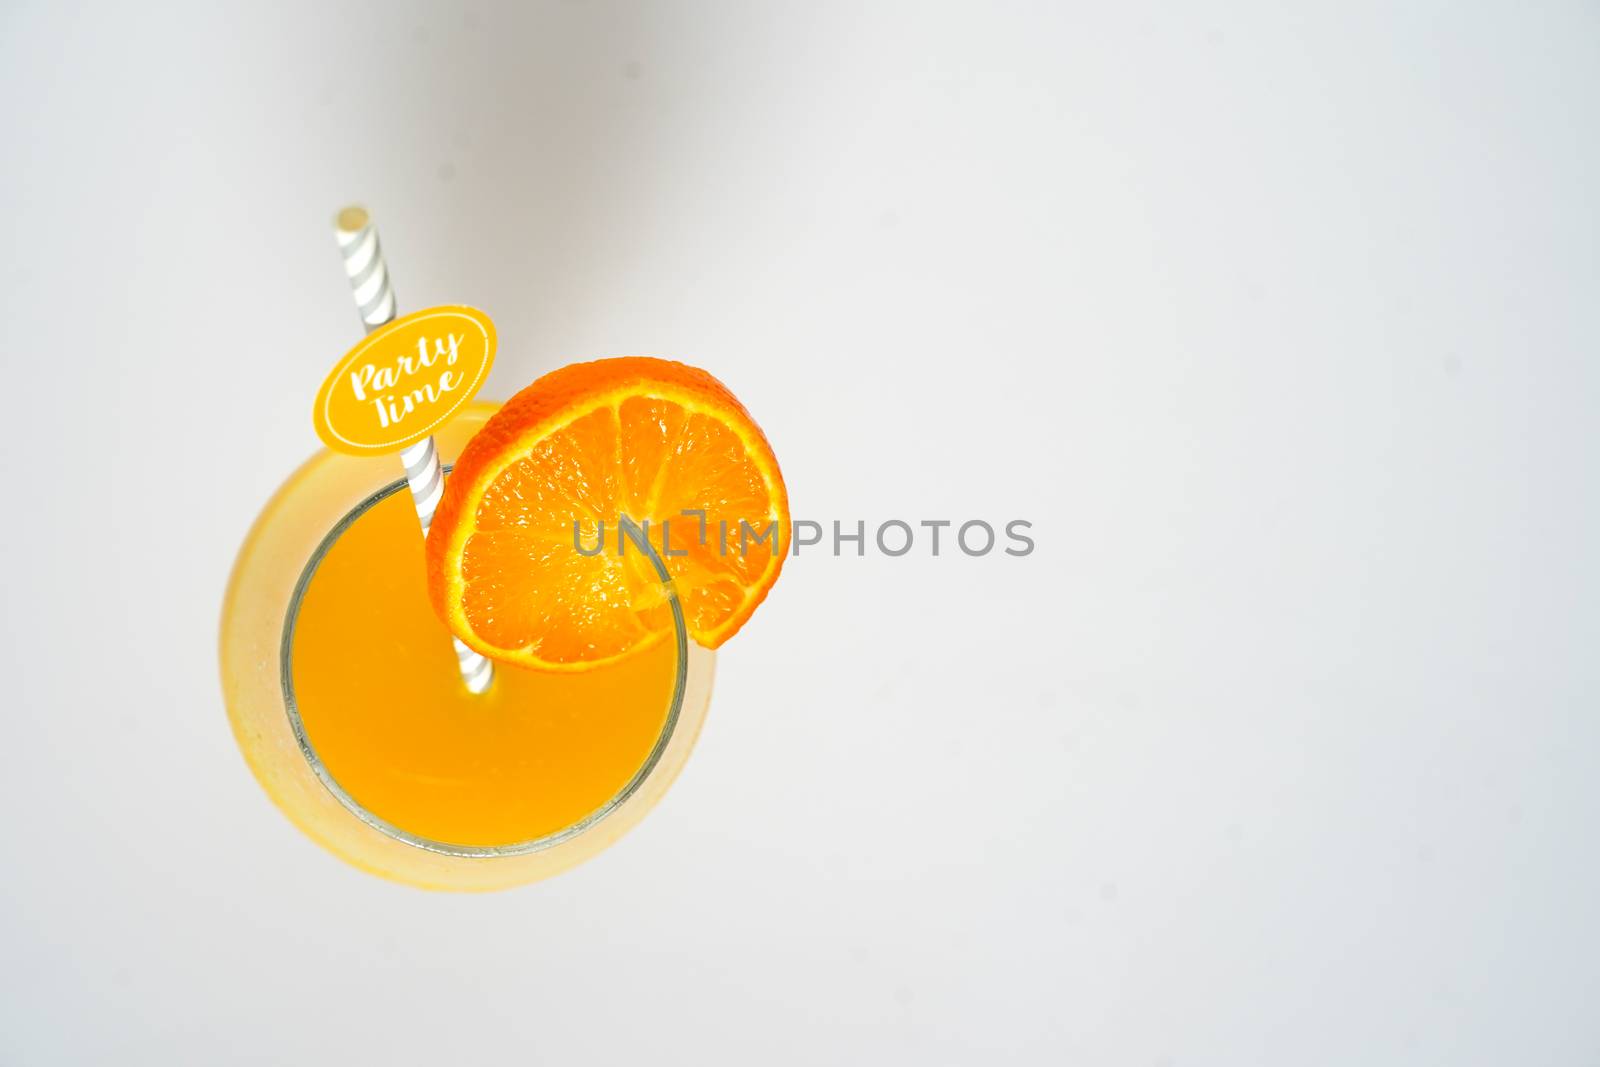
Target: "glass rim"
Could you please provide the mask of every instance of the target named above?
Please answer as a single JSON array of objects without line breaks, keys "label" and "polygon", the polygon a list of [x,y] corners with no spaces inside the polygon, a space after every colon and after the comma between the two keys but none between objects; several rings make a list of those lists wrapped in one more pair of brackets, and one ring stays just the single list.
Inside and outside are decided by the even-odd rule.
[{"label": "glass rim", "polygon": [[[319,781],[351,814],[373,829],[404,844],[433,853],[455,857],[486,858],[524,855],[547,850],[582,835],[626,803],[648,780],[676,732],[686,694],[688,662],[688,636],[682,605],[666,565],[637,525],[625,515],[619,518],[619,528],[648,556],[664,586],[673,617],[676,645],[676,661],[672,697],[662,729],[645,761],[623,787],[602,806],[571,825],[540,837],[507,845],[485,846],[462,845],[430,839],[400,828],[367,809],[339,784],[317,753],[303,726],[294,692],[292,661],[293,639],[302,599],[319,565],[340,536],[376,504],[408,486],[403,477],[371,493],[342,516],[321,539],[299,575],[287,606],[280,642],[279,671],[284,708],[300,752]],[[444,473],[449,474],[453,465],[443,464]]]}]

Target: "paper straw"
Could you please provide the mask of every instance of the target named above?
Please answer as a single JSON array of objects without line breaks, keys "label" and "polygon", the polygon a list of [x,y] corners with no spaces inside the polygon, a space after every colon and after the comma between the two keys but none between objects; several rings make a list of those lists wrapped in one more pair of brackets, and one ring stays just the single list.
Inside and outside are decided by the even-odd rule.
[{"label": "paper straw", "polygon": [[[365,209],[353,206],[340,211],[336,218],[336,235],[358,310],[368,333],[396,318],[396,301],[376,230]],[[425,538],[443,491],[444,474],[432,436],[399,452],[412,498]],[[483,693],[493,681],[493,669],[490,661],[453,637],[458,666],[465,685],[473,693]]]}]

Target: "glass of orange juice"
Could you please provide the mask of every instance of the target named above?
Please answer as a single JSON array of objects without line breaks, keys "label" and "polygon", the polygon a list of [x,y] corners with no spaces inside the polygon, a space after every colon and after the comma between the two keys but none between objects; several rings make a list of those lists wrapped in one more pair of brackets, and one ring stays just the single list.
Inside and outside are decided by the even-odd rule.
[{"label": "glass of orange juice", "polygon": [[[225,601],[221,630],[221,669],[228,714],[241,751],[268,795],[307,836],[366,871],[417,886],[445,890],[493,890],[548,877],[599,852],[637,823],[659,800],[681,769],[699,733],[709,700],[715,653],[689,640],[674,598],[675,632],[640,652],[581,673],[544,672],[498,663],[490,690],[475,696],[462,684],[449,634],[428,603],[422,538],[413,506],[392,457],[358,457],[323,451],[293,474],[260,514],[237,559]],[[474,403],[434,436],[447,465],[496,408]]]}]

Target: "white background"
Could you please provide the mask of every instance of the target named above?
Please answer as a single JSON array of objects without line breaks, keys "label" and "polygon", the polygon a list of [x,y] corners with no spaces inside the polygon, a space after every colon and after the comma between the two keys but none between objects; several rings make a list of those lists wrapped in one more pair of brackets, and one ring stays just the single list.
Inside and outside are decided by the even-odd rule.
[{"label": "white background", "polygon": [[[1600,923],[1596,404],[1600,399],[1600,17],[1592,4],[1061,5],[711,4],[297,7],[7,6],[0,20],[4,475],[0,906],[0,1063],[1097,1064],[1588,1064],[1600,1059]],[[360,335],[328,224],[347,200],[366,201],[380,223],[403,306],[471,301],[498,319],[502,352],[485,395],[503,398],[559,362],[628,352],[676,356],[712,369],[744,399],[776,444],[798,519],[1031,519],[1039,548],[1030,558],[802,556],[724,656],[703,742],[671,795],[637,831],[591,864],[545,884],[486,898],[431,895],[357,874],[301,837],[264,798],[236,752],[219,698],[215,629],[231,559],[266,496],[314,446],[308,406],[323,372]]]}]

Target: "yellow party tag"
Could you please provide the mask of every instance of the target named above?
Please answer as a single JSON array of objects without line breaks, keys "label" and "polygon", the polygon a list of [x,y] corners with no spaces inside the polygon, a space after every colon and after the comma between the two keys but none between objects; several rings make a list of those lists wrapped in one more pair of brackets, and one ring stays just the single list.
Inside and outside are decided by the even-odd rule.
[{"label": "yellow party tag", "polygon": [[372,332],[336,365],[317,394],[314,412],[316,432],[330,449],[352,455],[370,455],[398,451],[431,435],[475,395],[487,377],[495,355],[496,333],[492,322],[484,312],[465,306],[441,306],[405,315]]}]

